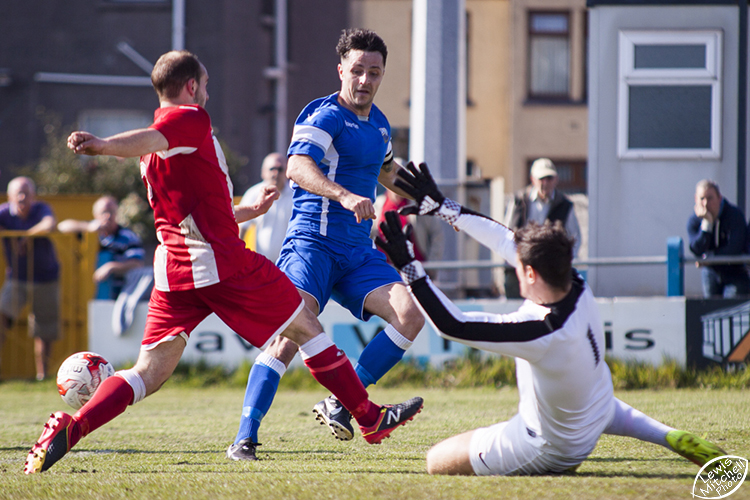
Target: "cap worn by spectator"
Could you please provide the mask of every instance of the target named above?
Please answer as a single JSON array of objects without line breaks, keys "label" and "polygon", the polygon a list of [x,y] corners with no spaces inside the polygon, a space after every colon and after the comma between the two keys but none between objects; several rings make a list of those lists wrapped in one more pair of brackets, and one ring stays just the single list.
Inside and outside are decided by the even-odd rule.
[{"label": "cap worn by spectator", "polygon": [[557,171],[553,163],[550,159],[546,158],[539,158],[533,162],[530,173],[533,178],[540,179],[547,177],[557,177]]}]

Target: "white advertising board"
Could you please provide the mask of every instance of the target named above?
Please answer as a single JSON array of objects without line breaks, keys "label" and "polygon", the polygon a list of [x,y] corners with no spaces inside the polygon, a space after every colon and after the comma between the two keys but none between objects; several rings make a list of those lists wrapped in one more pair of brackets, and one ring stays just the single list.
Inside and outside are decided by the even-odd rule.
[{"label": "white advertising board", "polygon": [[[684,364],[686,359],[685,324],[685,299],[681,297],[656,297],[652,298],[626,298],[598,299],[609,355],[620,359],[634,359],[658,365],[665,356]],[[103,355],[117,367],[131,366],[137,358],[148,307],[146,301],[137,306],[132,326],[119,337],[112,333],[111,318],[114,302],[104,300],[89,302],[89,350]],[[183,361],[190,362],[202,361],[212,365],[221,364],[230,369],[238,367],[245,360],[252,361],[260,351],[242,340],[215,315],[211,315],[194,330],[183,356]],[[352,360],[356,360],[367,342],[386,325],[376,317],[367,322],[357,320],[336,303],[330,302],[319,318],[325,330]],[[463,345],[447,341],[439,337],[427,324],[406,356],[417,359],[421,363],[439,365],[445,360],[463,355],[466,349]],[[517,300],[478,300],[474,301],[456,301],[460,308],[466,311],[485,311],[495,313],[508,313],[516,310],[521,302]],[[293,364],[300,364],[299,355]]]}]

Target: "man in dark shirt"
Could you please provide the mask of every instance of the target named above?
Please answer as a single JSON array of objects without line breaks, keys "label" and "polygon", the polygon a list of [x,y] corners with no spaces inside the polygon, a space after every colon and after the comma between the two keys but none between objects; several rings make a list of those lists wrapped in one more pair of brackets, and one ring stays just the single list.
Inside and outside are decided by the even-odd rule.
[{"label": "man in dark shirt", "polygon": [[[690,251],[698,257],[742,255],[745,251],[747,229],[744,215],[741,210],[722,197],[718,185],[713,181],[705,179],[698,182],[696,186],[694,214],[688,220],[687,227]],[[704,297],[723,297],[727,298],[750,294],[750,277],[744,265],[736,264],[732,265],[701,266],[702,287]]]}]

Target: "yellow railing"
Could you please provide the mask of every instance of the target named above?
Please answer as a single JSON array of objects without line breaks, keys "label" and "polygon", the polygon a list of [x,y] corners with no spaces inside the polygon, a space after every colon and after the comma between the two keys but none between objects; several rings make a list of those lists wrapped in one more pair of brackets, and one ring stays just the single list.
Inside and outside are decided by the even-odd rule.
[{"label": "yellow railing", "polygon": [[[72,353],[86,350],[88,345],[87,318],[87,303],[94,296],[95,286],[92,277],[98,250],[98,239],[96,234],[68,234],[55,233],[44,236],[51,239],[55,247],[60,265],[60,314],[61,338],[53,344],[50,362],[48,368],[48,376],[54,376],[61,362]],[[28,335],[28,318],[29,307],[27,306],[12,327],[6,331],[0,358],[0,379],[35,378],[34,360],[33,341]],[[24,234],[19,231],[0,231],[0,245],[4,245],[4,237],[16,236],[8,241],[17,246],[18,236]],[[0,253],[0,284],[7,279],[6,271],[5,250]],[[26,242],[30,265],[33,265],[31,237]],[[33,275],[31,268],[28,277]]]}]

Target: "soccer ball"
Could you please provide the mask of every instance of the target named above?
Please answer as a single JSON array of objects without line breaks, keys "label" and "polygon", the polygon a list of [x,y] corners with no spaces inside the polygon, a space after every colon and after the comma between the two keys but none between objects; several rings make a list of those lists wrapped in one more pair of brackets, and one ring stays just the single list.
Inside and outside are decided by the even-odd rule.
[{"label": "soccer ball", "polygon": [[115,373],[114,367],[101,355],[91,352],[79,352],[68,357],[59,368],[57,376],[57,383],[58,391],[62,398],[68,405],[77,410],[81,408],[93,395],[102,381]]}]

